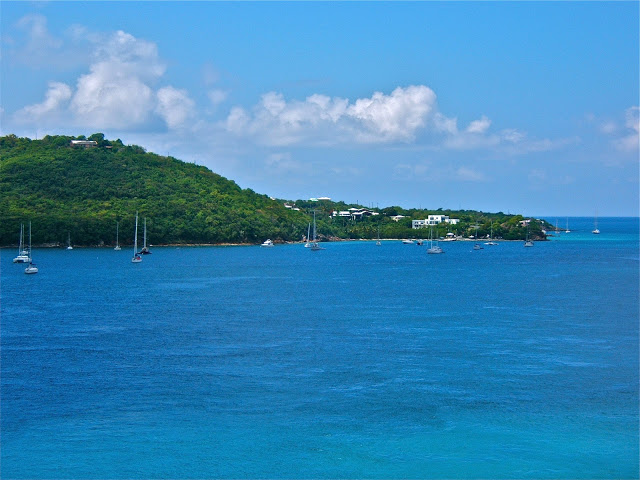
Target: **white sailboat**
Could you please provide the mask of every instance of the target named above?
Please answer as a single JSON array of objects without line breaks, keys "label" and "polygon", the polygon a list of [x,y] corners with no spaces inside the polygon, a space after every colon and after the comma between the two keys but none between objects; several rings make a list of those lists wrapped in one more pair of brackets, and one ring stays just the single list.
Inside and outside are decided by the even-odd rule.
[{"label": "white sailboat", "polygon": [[498,243],[493,241],[493,223],[492,221],[491,227],[489,241],[484,243],[486,244],[485,245],[493,246],[498,245]]},{"label": "white sailboat", "polygon": [[570,233],[568,222],[568,218],[567,216],[566,223],[566,228],[565,233]]},{"label": "white sailboat", "polygon": [[443,249],[439,246],[437,240],[435,245],[432,243],[434,242],[433,237],[433,227],[431,227],[430,236],[430,246],[427,250],[428,255],[429,254],[440,254],[444,253]]},{"label": "white sailboat", "polygon": [[595,234],[600,234],[600,230],[598,228],[598,223],[597,214],[597,210],[596,213],[594,221],[594,230],[592,230],[592,233]]},{"label": "white sailboat", "polygon": [[147,234],[146,221],[146,217],[144,218],[143,237],[143,247],[140,252],[142,255],[152,254],[147,246]]},{"label": "white sailboat", "polygon": [[38,268],[32,261],[32,256],[31,251],[32,253],[31,242],[31,222],[29,222],[29,241],[28,254],[29,260],[28,265],[25,269],[25,274],[34,274],[38,273]]},{"label": "white sailboat", "polygon": [[68,240],[66,250],[73,250],[73,248],[70,241],[70,231],[68,235]]},{"label": "white sailboat", "polygon": [[380,225],[378,224],[377,238],[376,245],[377,246],[381,246],[380,235]]},{"label": "white sailboat", "polygon": [[529,239],[529,226],[527,223],[527,230],[526,239],[524,245],[524,247],[533,247],[534,245],[533,241]]},{"label": "white sailboat", "polygon": [[308,228],[308,232],[306,238],[305,248],[311,248],[310,235],[311,224],[309,221]]},{"label": "white sailboat", "polygon": [[313,251],[321,250],[324,250],[324,248],[319,246],[317,241],[316,226],[315,210],[314,209],[313,226],[313,236],[310,249]]},{"label": "white sailboat", "polygon": [[121,248],[119,244],[119,222],[117,222],[116,229],[116,245],[114,248],[114,250],[119,251],[121,250]]},{"label": "white sailboat", "polygon": [[477,233],[479,226],[477,225],[475,225],[475,243],[473,249],[474,250],[479,250],[483,249],[482,245],[481,244],[477,242]]},{"label": "white sailboat", "polygon": [[134,254],[131,260],[132,263],[138,263],[142,262],[142,258],[140,254],[138,253],[137,249],[137,245],[138,223],[138,212],[136,212],[135,223],[134,247]]},{"label": "white sailboat", "polygon": [[25,249],[24,240],[24,224],[21,224],[19,243],[18,255],[13,259],[13,263],[28,263],[30,260],[29,255],[29,251]]}]

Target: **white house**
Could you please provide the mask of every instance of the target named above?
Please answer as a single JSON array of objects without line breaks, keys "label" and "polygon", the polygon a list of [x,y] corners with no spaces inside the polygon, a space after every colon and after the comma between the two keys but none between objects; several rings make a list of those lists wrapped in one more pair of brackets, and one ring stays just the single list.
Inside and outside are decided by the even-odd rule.
[{"label": "white house", "polygon": [[423,220],[412,220],[412,228],[414,229],[425,228],[426,226],[437,225],[444,222],[453,225],[459,224],[460,219],[453,219],[448,216],[444,215],[429,215],[427,219]]},{"label": "white house", "polygon": [[73,147],[77,147],[90,148],[95,147],[98,145],[97,141],[85,140],[71,140],[70,145]]}]

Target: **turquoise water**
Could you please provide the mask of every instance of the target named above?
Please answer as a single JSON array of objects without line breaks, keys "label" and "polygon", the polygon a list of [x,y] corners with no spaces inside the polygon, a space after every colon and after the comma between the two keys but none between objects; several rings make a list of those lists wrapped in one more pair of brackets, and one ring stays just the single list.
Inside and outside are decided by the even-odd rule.
[{"label": "turquoise water", "polygon": [[599,218],[600,236],[592,235],[593,219],[569,218],[571,232],[524,249],[522,242],[506,242],[474,252],[469,241],[444,243],[445,255],[426,255],[426,246],[402,245],[399,241],[330,243],[318,253],[294,244],[271,248],[249,247],[156,248],[141,264],[130,264],[131,251],[106,249],[36,250],[33,254],[41,272],[30,277],[12,262],[14,250],[1,250],[1,478],[84,478],[88,479],[211,478],[638,478],[638,219]]}]

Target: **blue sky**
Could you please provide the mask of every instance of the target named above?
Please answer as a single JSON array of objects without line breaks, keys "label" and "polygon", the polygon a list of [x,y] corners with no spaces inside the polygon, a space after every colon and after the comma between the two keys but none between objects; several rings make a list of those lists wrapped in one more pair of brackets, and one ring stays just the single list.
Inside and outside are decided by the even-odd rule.
[{"label": "blue sky", "polygon": [[1,133],[38,138],[47,134],[88,135],[96,132],[207,167],[247,188],[279,198],[295,199],[323,196],[366,205],[466,209],[542,215],[638,215],[639,2],[19,2],[1,1]]}]

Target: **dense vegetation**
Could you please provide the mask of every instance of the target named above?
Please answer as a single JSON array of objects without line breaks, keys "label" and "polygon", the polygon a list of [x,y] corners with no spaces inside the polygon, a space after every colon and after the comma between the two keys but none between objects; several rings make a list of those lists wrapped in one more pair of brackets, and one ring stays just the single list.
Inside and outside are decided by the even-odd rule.
[{"label": "dense vegetation", "polygon": [[[0,137],[0,245],[13,245],[17,243],[21,223],[33,222],[33,244],[65,244],[70,234],[73,245],[114,245],[116,238],[116,221],[120,228],[120,244],[132,244],[135,212],[147,220],[149,242],[153,244],[184,243],[258,243],[268,238],[278,241],[299,241],[306,235],[312,212],[316,211],[319,237],[327,239],[348,238],[376,238],[379,230],[381,238],[425,238],[428,231],[411,229],[411,219],[424,219],[430,214],[443,214],[462,220],[456,227],[441,223],[434,231],[434,235],[443,236],[449,231],[466,236],[473,234],[477,224],[479,238],[488,235],[492,225],[494,237],[508,239],[524,239],[527,229],[521,225],[522,216],[465,211],[404,209],[399,207],[372,209],[381,215],[360,218],[332,217],[332,212],[359,206],[325,200],[317,201],[301,200],[285,202],[297,208],[286,208],[284,200],[275,200],[248,189],[242,189],[235,183],[203,167],[147,152],[142,147],[106,140],[103,134],[97,133],[87,138],[98,142],[95,148],[70,147],[70,141],[86,137],[48,136],[38,141],[11,135]],[[541,222],[531,221],[530,232],[532,239],[542,239]],[[403,214],[406,218],[395,221],[390,217]]]}]

